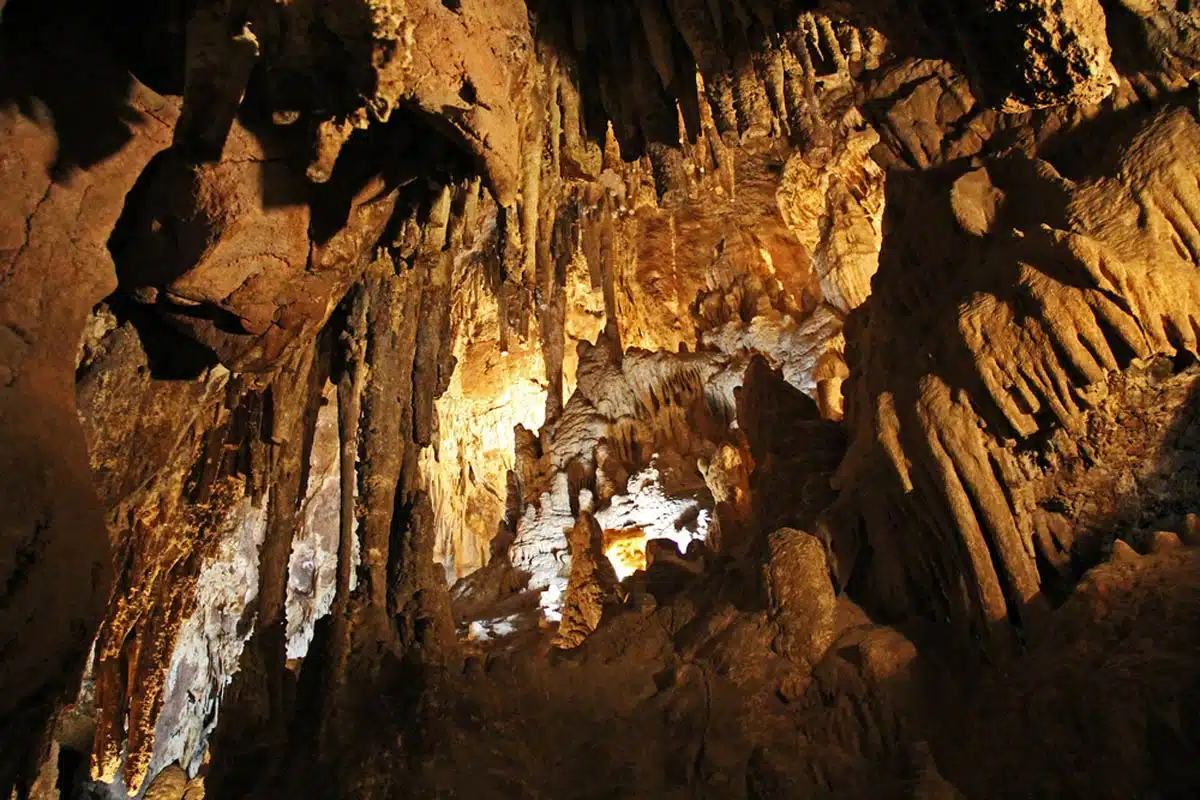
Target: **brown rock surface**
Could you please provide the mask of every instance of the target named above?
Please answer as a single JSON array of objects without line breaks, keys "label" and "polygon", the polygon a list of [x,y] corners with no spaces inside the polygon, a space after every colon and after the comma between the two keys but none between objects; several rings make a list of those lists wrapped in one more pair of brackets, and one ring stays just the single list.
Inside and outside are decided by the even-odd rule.
[{"label": "brown rock surface", "polygon": [[786,797],[1195,796],[1194,552],[1200,445],[1196,416],[1200,132],[1195,95],[1200,9],[1166,0],[970,0],[963,2],[696,0],[378,0],[218,3],[10,0],[0,5],[0,647],[0,794],[197,797]]},{"label": "brown rock surface", "polygon": [[[1148,119],[1136,137],[1116,144],[1108,161],[1117,177],[1071,182],[1045,164],[1018,157],[989,167],[989,175],[1003,168],[997,187],[1006,199],[992,235],[972,245],[950,213],[935,223],[922,203],[913,207],[932,224],[910,229],[911,245],[885,243],[877,291],[904,272],[906,286],[856,320],[850,340],[850,426],[855,438],[836,482],[844,490],[858,484],[877,496],[885,484],[866,475],[883,462],[892,465],[898,502],[939,536],[951,530],[962,544],[965,560],[902,579],[888,567],[876,574],[888,602],[906,603],[898,580],[932,581],[944,603],[972,610],[977,629],[994,631],[992,623],[1038,613],[1040,582],[1031,516],[1019,510],[1044,497],[1026,497],[1018,443],[1056,425],[1078,432],[1099,398],[1087,391],[1134,356],[1171,355],[1194,348],[1189,298],[1195,293],[1193,260],[1187,247],[1192,189],[1186,170],[1200,130],[1188,112],[1176,110]],[[936,257],[946,270],[918,288],[903,265],[930,235],[961,243]],[[891,554],[880,563],[915,563],[901,553],[916,541],[893,539],[891,520],[866,514],[872,547]],[[911,341],[880,333],[888,317],[922,342],[913,359]],[[903,341],[903,354],[868,345],[873,336],[878,343]],[[932,513],[913,501],[920,496],[940,496]],[[968,273],[958,268],[967,252],[981,267]],[[872,377],[887,372],[889,386],[867,389]],[[958,219],[967,219],[967,195],[959,192]],[[966,593],[947,575],[969,574]],[[994,202],[992,194],[976,193],[973,203]],[[857,359],[884,359],[874,368]],[[1007,276],[989,284],[989,271]],[[1026,298],[1036,312],[1024,312]]]},{"label": "brown rock surface", "polygon": [[781,632],[775,647],[790,660],[810,665],[819,661],[833,641],[836,596],[829,579],[824,548],[818,539],[801,531],[785,528],[767,536],[768,555],[764,569],[764,582],[773,614]]},{"label": "brown rock surface", "polygon": [[[1100,0],[1067,0],[1061,3],[1042,0],[1023,0],[1014,3],[1001,0],[987,0],[977,23],[977,36],[991,44],[999,45],[1010,59],[1020,54],[1014,62],[999,59],[995,62],[1006,71],[1012,62],[1016,69],[1015,88],[1003,96],[996,90],[989,91],[991,104],[1006,112],[1016,112],[1069,102],[1086,104],[1100,101],[1111,92],[1116,82],[1116,72],[1110,62],[1111,51],[1106,32],[1106,16]],[[992,80],[992,69],[980,69],[980,78],[985,86]],[[989,63],[988,52],[977,53],[978,63]]]},{"label": "brown rock surface", "polygon": [[563,616],[553,643],[557,648],[568,649],[578,646],[599,624],[606,604],[615,599],[617,579],[602,547],[602,530],[591,515],[586,512],[580,516],[568,538],[571,551],[571,573],[567,588]]},{"label": "brown rock surface", "polygon": [[[6,731],[24,731],[20,737],[0,736],[0,775],[9,774],[36,737],[47,710],[77,680],[106,595],[109,551],[101,505],[87,467],[87,451],[74,404],[74,357],[89,311],[116,286],[116,276],[106,243],[135,179],[154,154],[168,145],[176,109],[90,49],[83,31],[71,23],[59,29],[33,27],[19,40],[9,33],[7,20],[0,60],[0,136],[5,143],[0,160],[0,178],[7,191],[0,210],[0,474],[4,475],[0,498],[0,632],[0,718]],[[80,124],[94,116],[93,134],[81,138]],[[19,12],[9,8],[8,21]]]}]

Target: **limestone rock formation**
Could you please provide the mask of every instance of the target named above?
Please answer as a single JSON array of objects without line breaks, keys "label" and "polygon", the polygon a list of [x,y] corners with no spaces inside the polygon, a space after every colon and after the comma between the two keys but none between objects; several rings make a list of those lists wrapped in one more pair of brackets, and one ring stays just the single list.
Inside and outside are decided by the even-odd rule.
[{"label": "limestone rock formation", "polygon": [[[0,536],[0,581],[5,586],[0,612],[3,644],[0,713],[10,734],[0,738],[0,775],[11,774],[24,754],[17,750],[23,737],[36,737],[53,702],[76,683],[107,594],[110,554],[102,509],[88,470],[87,447],[74,405],[74,358],[88,312],[116,286],[113,261],[105,245],[135,180],[154,154],[169,143],[177,107],[130,78],[119,66],[87,46],[82,25],[67,20],[60,31],[45,22],[27,27],[24,35],[11,34],[7,27],[29,10],[6,8],[2,64],[5,101],[0,106],[0,134],[6,143],[0,162],[0,178],[9,189],[0,214],[0,417],[3,526]],[[85,135],[92,114],[107,121]],[[44,58],[58,62],[61,72],[46,71]],[[108,106],[114,103],[123,114],[114,116]]]},{"label": "limestone rock formation", "polygon": [[870,281],[877,269],[884,207],[884,175],[877,163],[870,157],[870,152],[879,142],[878,134],[867,125],[858,130],[849,124],[850,120],[838,126],[839,139],[833,144],[793,155],[786,167],[779,191],[779,204],[785,219],[812,257],[825,301],[846,312],[862,304],[871,293]]},{"label": "limestone rock formation", "polygon": [[[1107,375],[1137,359],[1195,350],[1189,298],[1194,295],[1194,258],[1188,248],[1193,187],[1187,171],[1200,130],[1190,113],[1179,108],[1151,119],[1133,138],[1114,147],[1109,159],[1114,175],[1069,181],[1047,163],[1014,156],[988,167],[988,177],[965,175],[946,194],[940,223],[922,203],[923,229],[908,228],[912,244],[897,244],[880,268],[880,284],[890,273],[907,286],[859,318],[850,338],[850,425],[856,438],[837,478],[841,488],[859,485],[876,494],[884,486],[874,468],[889,463],[899,504],[920,519],[932,507],[917,499],[928,492],[940,497],[924,526],[960,537],[964,562],[934,566],[922,576],[878,573],[892,602],[905,603],[902,583],[916,581],[942,607],[968,608],[981,633],[997,620],[1037,616],[1041,583],[1036,559],[1058,560],[1034,529],[1036,514],[1024,512],[1045,499],[1031,484],[1056,467],[1023,463],[1019,444],[1053,425],[1080,432],[1103,398]],[[944,268],[918,290],[906,268],[906,250],[934,234],[962,244],[936,259]],[[892,337],[877,326],[889,324],[923,332],[915,358],[885,352]],[[866,517],[872,545],[880,552],[916,541],[892,537],[890,519]],[[880,373],[855,359],[863,357],[890,363],[888,385],[868,389],[864,379]],[[967,251],[981,268],[969,275],[958,269]],[[966,593],[951,575],[970,575]],[[898,555],[881,563],[913,563]]]},{"label": "limestone rock formation", "polygon": [[819,661],[832,642],[835,631],[836,596],[829,580],[824,547],[817,538],[803,532],[784,528],[767,536],[768,553],[764,570],[764,584],[767,590],[770,605],[780,629],[776,648],[789,659],[811,665]]},{"label": "limestone rock formation", "polygon": [[348,0],[152,3],[135,0],[0,1],[0,526],[0,796],[69,797],[810,797],[1195,796],[1199,788],[1195,645],[1200,275],[1200,8],[1166,0],[781,0]]},{"label": "limestone rock formation", "polygon": [[[993,105],[1009,112],[1060,104],[1065,100],[1086,104],[1101,100],[1111,92],[1116,82],[1116,72],[1110,62],[1110,47],[1106,33],[1104,5],[1098,0],[1072,0],[1060,4],[1034,0],[1019,3],[986,2],[977,23],[980,27],[1003,31],[1011,25],[1015,32],[992,35],[992,42],[1013,36],[1006,44],[1010,54],[1023,53],[1024,57],[1015,61],[1019,77],[1017,84],[1020,88],[992,101]],[[1012,20],[1006,26],[1004,16]]]},{"label": "limestone rock formation", "polygon": [[554,642],[555,646],[564,649],[578,646],[588,634],[595,630],[601,619],[605,605],[615,599],[617,578],[603,548],[603,531],[592,516],[584,512],[574,526],[568,539],[571,552],[571,574],[567,586],[562,617]]},{"label": "limestone rock formation", "polygon": [[195,779],[189,781],[185,772],[177,766],[172,765],[161,771],[150,786],[146,790],[143,796],[149,800],[203,800],[205,794],[202,781]]}]

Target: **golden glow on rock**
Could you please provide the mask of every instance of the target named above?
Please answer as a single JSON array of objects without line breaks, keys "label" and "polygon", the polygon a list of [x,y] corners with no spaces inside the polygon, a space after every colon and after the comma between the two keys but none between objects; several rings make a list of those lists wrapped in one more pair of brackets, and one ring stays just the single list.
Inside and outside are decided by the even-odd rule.
[{"label": "golden glow on rock", "polygon": [[640,527],[620,530],[605,530],[604,535],[604,553],[611,563],[619,580],[623,580],[635,572],[646,568],[646,551],[647,535]]},{"label": "golden glow on rock", "polygon": [[508,470],[513,466],[515,444],[513,429],[517,423],[535,431],[542,426],[546,400],[544,361],[536,347],[523,344],[513,345],[508,354],[502,354],[495,339],[470,344],[460,340],[456,354],[460,360],[447,392],[436,401],[438,432],[436,444],[422,451],[421,468],[434,505],[438,529],[434,558],[447,567],[450,581],[486,564],[491,540],[504,513]]}]

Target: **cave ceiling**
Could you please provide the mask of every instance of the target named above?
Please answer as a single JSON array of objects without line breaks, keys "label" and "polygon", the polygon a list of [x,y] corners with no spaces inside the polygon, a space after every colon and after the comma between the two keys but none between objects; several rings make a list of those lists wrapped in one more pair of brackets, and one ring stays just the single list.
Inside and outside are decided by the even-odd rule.
[{"label": "cave ceiling", "polygon": [[[1197,787],[1195,667],[1200,449],[1194,400],[1200,369],[1200,8],[1177,0],[0,0],[0,796],[60,797],[725,797],[1187,796]],[[978,724],[1020,712],[1023,697],[1067,712],[1037,712],[995,752]],[[1017,742],[1041,736],[1075,750],[1069,770]],[[1085,701],[1102,677],[1126,686],[1097,711]],[[1147,734],[1130,747],[1103,732],[1126,725]]]}]

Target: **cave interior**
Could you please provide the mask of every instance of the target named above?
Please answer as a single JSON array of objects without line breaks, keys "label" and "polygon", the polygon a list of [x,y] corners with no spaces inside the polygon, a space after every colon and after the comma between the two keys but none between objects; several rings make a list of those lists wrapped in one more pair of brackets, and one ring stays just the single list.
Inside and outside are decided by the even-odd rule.
[{"label": "cave interior", "polygon": [[24,800],[191,800],[233,798],[1192,798],[1200,790],[1200,3],[1163,0],[0,0],[0,797]]}]

